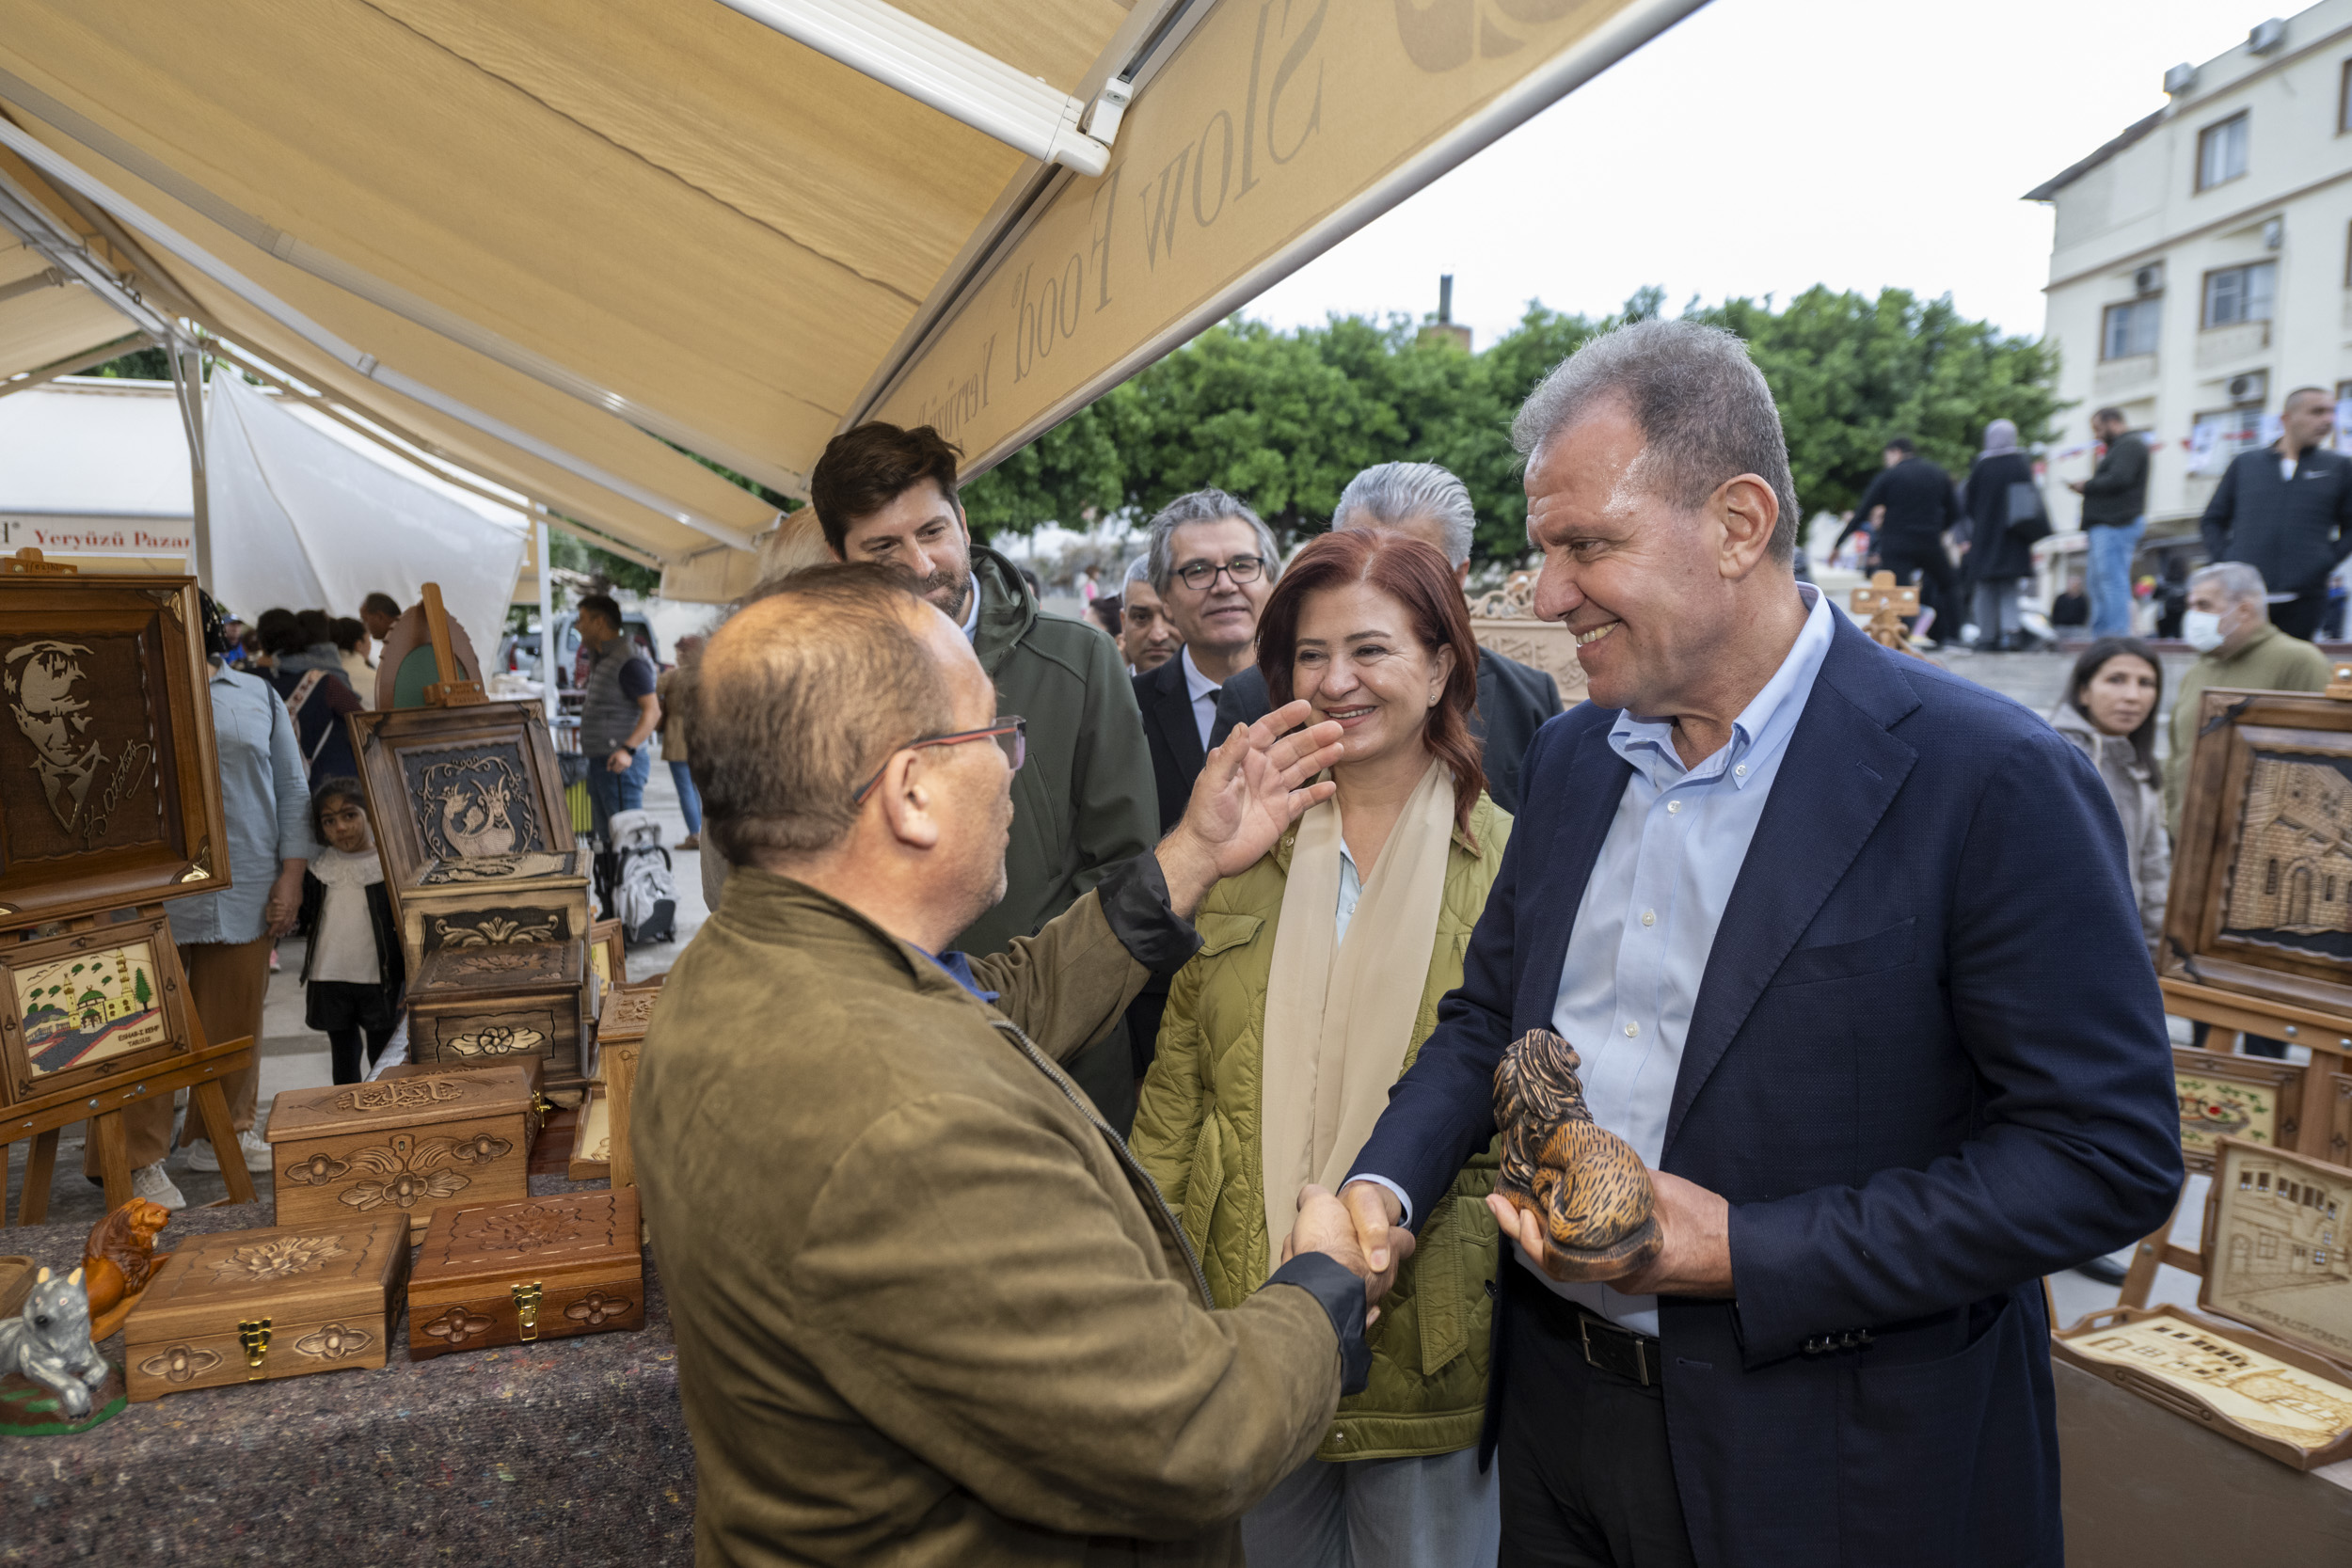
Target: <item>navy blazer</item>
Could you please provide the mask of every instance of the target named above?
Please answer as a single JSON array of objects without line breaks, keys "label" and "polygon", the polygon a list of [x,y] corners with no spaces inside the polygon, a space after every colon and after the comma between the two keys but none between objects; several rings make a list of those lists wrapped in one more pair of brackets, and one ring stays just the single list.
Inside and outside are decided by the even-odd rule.
[{"label": "navy blazer", "polygon": [[[2167,1034],[2109,795],[2081,754],[2034,714],[1986,689],[1876,646],[1841,616],[1728,902],[1703,974],[1671,1106],[1661,1165],[1725,1197],[1738,1300],[1661,1299],[1663,1386],[1675,1475],[1700,1564],[2061,1565],[2053,1385],[2039,1277],[2148,1235],[2169,1215],[2183,1177]],[[1493,1136],[1492,1075],[1508,1041],[1551,1022],[1569,931],[1630,769],[1606,740],[1618,713],[1586,705],[1546,724],[1526,757],[1521,812],[1454,992],[1353,1168],[1397,1180],[1424,1221],[1468,1159]],[[1496,1441],[1508,1370],[1498,1331],[1484,1451]],[[1869,1344],[1826,1349],[1820,1339],[1865,1327]],[[1514,1404],[1508,1419],[1545,1419],[1545,1412]]]},{"label": "navy blazer", "polygon": [[1205,750],[1200,736],[1198,722],[1179,653],[1152,670],[1131,676],[1153,769],[1161,832],[1168,832],[1184,815],[1195,783],[1205,766]]}]

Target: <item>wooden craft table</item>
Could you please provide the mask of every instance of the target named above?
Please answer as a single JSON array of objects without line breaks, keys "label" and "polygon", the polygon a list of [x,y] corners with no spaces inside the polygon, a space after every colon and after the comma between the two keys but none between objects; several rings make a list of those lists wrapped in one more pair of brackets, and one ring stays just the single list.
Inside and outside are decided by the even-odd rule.
[{"label": "wooden craft table", "polygon": [[2352,1560],[2352,1460],[2302,1473],[2073,1366],[2055,1362],[2066,1555],[2069,1568],[2213,1568],[2221,1564],[2260,1563],[2265,1568],[2341,1568]]},{"label": "wooden craft table", "polygon": [[[0,1562],[398,1564],[412,1562],[691,1564],[694,1462],[677,1395],[675,1342],[661,1286],[650,1259],[645,1266],[646,1328],[637,1333],[593,1335],[410,1362],[403,1312],[387,1368],[315,1375],[179,1395],[135,1405],[81,1436],[0,1440]],[[0,1228],[0,1248],[59,1268],[78,1262],[87,1225]],[[158,1243],[167,1249],[193,1235],[271,1224],[266,1202],[179,1212]],[[533,1196],[582,1190],[582,1184],[534,1175]],[[119,1362],[119,1334],[99,1348]]]}]

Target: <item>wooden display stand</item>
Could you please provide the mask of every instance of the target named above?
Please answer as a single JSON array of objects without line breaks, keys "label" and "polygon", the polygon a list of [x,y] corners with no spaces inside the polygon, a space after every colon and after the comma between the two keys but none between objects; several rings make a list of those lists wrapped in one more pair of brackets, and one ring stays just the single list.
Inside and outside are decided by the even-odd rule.
[{"label": "wooden display stand", "polygon": [[27,548],[0,565],[0,692],[13,722],[0,728],[0,1149],[21,1138],[31,1142],[18,1223],[44,1221],[62,1128],[86,1120],[110,1210],[133,1198],[122,1113],[127,1106],[189,1087],[195,1112],[220,1155],[228,1191],[240,1202],[254,1198],[220,1080],[254,1064],[252,1040],[207,1041],[160,900],[228,888],[218,762],[208,686],[201,602],[194,578],[81,573]]},{"label": "wooden display stand", "polygon": [[1924,658],[1913,645],[1902,617],[1917,615],[1921,610],[1918,587],[1898,585],[1892,571],[1881,570],[1874,573],[1868,584],[1852,589],[1850,601],[1852,613],[1869,616],[1864,630],[1871,640],[1894,651]]}]

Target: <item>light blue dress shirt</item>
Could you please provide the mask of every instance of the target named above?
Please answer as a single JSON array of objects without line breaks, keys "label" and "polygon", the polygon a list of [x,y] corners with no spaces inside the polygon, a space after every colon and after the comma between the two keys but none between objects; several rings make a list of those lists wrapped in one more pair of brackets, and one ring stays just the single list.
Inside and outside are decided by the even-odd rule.
[{"label": "light blue dress shirt", "polygon": [[310,860],[318,852],[310,826],[310,800],[304,760],[285,705],[265,679],[215,666],[209,682],[225,816],[225,853],[232,885],[223,891],[174,899],[167,907],[175,943],[245,943],[263,936],[266,896],[285,859]]},{"label": "light blue dress shirt", "polygon": [[[1686,770],[1674,749],[1672,722],[1619,715],[1608,742],[1633,768],[1585,887],[1564,961],[1551,1027],[1579,1052],[1587,1103],[1597,1124],[1624,1138],[1653,1170],[1659,1164],[1688,1029],[1716,933],[1780,765],[1832,641],[1834,611],[1817,587],[1800,583],[1809,614],[1782,665],[1734,722],[1727,745]],[[1555,1291],[1643,1334],[1658,1333],[1656,1297],[1624,1295],[1598,1282],[1559,1283],[1521,1254],[1521,1262]]]},{"label": "light blue dress shirt", "polygon": [[1354,913],[1360,900],[1362,890],[1362,881],[1359,868],[1343,837],[1340,847],[1343,862],[1337,904],[1335,947],[1343,942]]}]

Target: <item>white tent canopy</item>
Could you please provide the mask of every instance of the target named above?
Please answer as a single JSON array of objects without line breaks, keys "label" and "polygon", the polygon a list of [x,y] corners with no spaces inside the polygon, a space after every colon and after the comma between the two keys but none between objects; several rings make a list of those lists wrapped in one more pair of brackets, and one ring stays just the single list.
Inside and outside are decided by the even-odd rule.
[{"label": "white tent canopy", "polygon": [[326,608],[338,614],[354,614],[369,592],[385,591],[405,606],[418,601],[425,579],[438,581],[446,608],[480,646],[495,646],[527,544],[522,522],[500,523],[393,470],[310,425],[232,375],[218,375],[212,383],[204,447],[218,599],[248,616],[272,606]]}]

